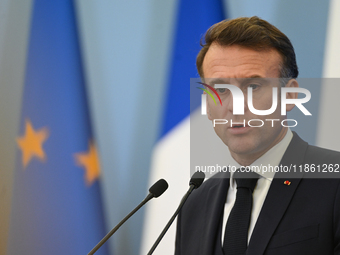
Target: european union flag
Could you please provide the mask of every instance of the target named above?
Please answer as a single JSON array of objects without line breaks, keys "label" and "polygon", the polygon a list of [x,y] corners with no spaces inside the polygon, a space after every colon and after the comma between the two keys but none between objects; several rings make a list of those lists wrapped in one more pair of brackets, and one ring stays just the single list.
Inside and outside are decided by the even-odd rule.
[{"label": "european union flag", "polygon": [[[35,0],[33,7],[26,71],[20,130],[17,140],[18,148],[16,173],[15,172],[8,254],[20,255],[87,254],[106,233],[103,218],[103,213],[99,186],[100,168],[97,149],[92,134],[88,109],[86,99],[85,85],[76,26],[75,12],[72,0],[59,0],[55,1]],[[107,247],[103,246],[97,254],[108,254]]]}]

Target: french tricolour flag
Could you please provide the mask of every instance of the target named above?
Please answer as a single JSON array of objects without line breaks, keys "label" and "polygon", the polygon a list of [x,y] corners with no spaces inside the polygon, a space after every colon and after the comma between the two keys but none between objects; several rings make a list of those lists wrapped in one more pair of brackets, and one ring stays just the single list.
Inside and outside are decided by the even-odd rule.
[{"label": "french tricolour flag", "polygon": [[[155,203],[151,203],[147,206],[142,241],[141,254],[146,254],[149,250],[168,221],[172,216],[189,186],[190,172],[190,127],[189,123],[190,105],[190,78],[198,77],[195,63],[196,61],[196,56],[200,49],[200,39],[208,28],[213,24],[225,19],[222,0],[181,0],[178,5],[177,16],[177,20],[172,57],[170,68],[168,83],[164,105],[163,121],[160,138],[154,150],[151,169],[150,180],[150,186],[160,178],[164,178],[169,184],[169,190]],[[173,254],[174,252],[176,226],[174,223],[157,248],[155,254]],[[200,102],[196,102],[196,108],[198,112]],[[198,89],[196,93],[202,93]]]}]

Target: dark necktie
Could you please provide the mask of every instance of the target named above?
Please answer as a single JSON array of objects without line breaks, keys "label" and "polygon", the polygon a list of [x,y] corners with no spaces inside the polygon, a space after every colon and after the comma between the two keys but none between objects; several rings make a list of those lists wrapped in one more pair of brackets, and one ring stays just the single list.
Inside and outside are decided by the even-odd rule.
[{"label": "dark necktie", "polygon": [[224,239],[223,246],[223,250],[225,255],[241,255],[245,254],[247,248],[248,232],[252,207],[252,202],[253,200],[252,193],[256,185],[259,175],[253,172],[247,173],[235,172],[234,177],[236,181],[237,186],[237,190],[235,203],[230,213],[226,226]]}]

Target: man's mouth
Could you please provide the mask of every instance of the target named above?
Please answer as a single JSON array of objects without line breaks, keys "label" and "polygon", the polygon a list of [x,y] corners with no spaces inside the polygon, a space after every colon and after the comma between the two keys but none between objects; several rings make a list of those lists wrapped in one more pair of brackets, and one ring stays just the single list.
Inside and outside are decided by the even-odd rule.
[{"label": "man's mouth", "polygon": [[229,132],[230,130],[231,134],[236,135],[240,135],[248,133],[250,131],[250,127],[247,124],[247,122],[245,126],[243,123],[237,124],[239,123],[235,124],[237,123],[234,124],[234,122],[232,126],[229,126]]},{"label": "man's mouth", "polygon": [[245,125],[241,123],[239,124],[234,124],[230,125],[230,128],[245,128],[250,126],[246,124],[248,123],[245,124]]}]

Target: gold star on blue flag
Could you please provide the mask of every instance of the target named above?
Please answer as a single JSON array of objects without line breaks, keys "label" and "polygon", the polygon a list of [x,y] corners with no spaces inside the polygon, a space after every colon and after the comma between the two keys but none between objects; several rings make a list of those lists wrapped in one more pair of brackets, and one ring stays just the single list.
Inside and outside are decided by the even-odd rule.
[{"label": "gold star on blue flag", "polygon": [[35,157],[42,161],[45,161],[46,157],[46,155],[42,145],[44,143],[48,136],[48,132],[47,128],[43,128],[39,130],[34,130],[34,129],[30,120],[26,120],[25,125],[25,134],[22,136],[17,138],[17,143],[22,152],[22,162],[24,169],[30,161]]},{"label": "gold star on blue flag", "polygon": [[85,172],[85,180],[86,184],[90,186],[91,185],[99,178],[100,174],[100,166],[98,156],[97,149],[94,143],[91,141],[90,143],[89,141],[88,151],[86,152],[79,153],[75,154],[75,159],[78,165],[84,168]]}]

